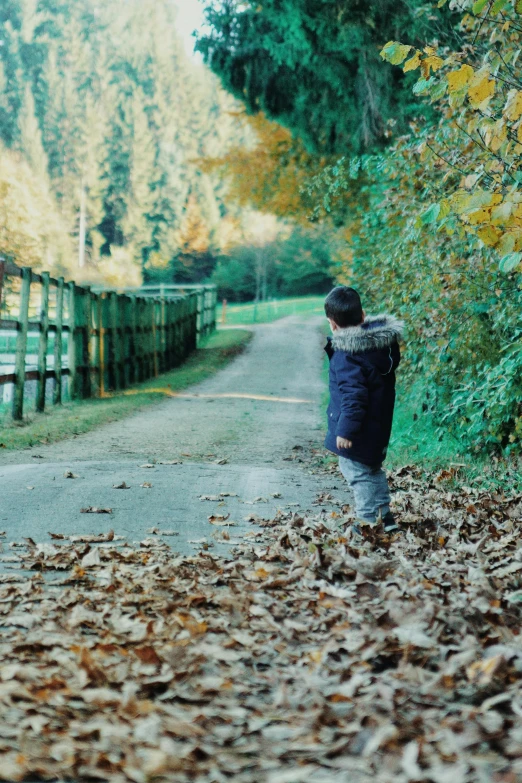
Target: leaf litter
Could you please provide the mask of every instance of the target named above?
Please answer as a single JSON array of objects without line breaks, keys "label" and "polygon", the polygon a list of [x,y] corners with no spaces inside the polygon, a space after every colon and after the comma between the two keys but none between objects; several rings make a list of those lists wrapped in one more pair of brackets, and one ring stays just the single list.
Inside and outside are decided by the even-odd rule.
[{"label": "leaf litter", "polygon": [[[348,518],[280,510],[273,519],[253,519],[254,526],[225,557],[204,550],[188,557],[176,554],[157,534],[137,545],[117,547],[111,539],[101,543],[53,534],[53,544],[37,545],[29,538],[18,554],[26,571],[0,583],[0,708],[2,712],[0,779],[14,781],[52,779],[147,783],[151,781],[200,781],[352,783],[514,783],[522,778],[522,646],[520,637],[522,596],[521,499],[468,489],[443,489],[438,481],[409,468],[394,473],[395,503],[403,534],[387,538],[371,528],[357,543],[344,528]],[[48,584],[42,574],[60,571],[60,578]]]}]

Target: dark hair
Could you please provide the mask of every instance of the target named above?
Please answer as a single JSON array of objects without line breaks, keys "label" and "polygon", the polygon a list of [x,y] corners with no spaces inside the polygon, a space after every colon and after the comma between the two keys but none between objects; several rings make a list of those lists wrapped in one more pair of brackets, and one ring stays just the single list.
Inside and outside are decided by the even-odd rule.
[{"label": "dark hair", "polygon": [[326,316],[334,321],[338,326],[342,328],[359,325],[363,320],[363,311],[360,297],[358,293],[355,289],[345,286],[338,286],[331,291],[326,298],[325,303],[325,310]]}]

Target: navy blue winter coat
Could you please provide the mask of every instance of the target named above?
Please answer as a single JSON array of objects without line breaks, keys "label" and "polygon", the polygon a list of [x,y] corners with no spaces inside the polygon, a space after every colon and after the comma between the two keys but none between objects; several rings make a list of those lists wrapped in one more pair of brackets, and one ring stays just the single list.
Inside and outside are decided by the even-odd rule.
[{"label": "navy blue winter coat", "polygon": [[[328,431],[325,442],[325,447],[336,454],[370,466],[379,466],[385,458],[391,434],[395,399],[395,371],[400,361],[399,341],[402,336],[404,324],[392,316],[384,315],[368,316],[360,326],[336,330],[328,341],[325,349],[330,359],[329,379],[330,401],[328,408]],[[350,449],[337,449],[336,440],[339,435],[353,443]]]}]

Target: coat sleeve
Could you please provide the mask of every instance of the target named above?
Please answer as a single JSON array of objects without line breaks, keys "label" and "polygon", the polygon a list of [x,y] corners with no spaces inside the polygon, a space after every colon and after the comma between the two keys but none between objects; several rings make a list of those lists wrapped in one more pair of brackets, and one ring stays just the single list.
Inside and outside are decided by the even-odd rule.
[{"label": "coat sleeve", "polygon": [[368,406],[368,382],[364,374],[362,366],[358,363],[346,357],[336,372],[336,378],[341,400],[341,413],[337,425],[336,436],[352,440],[361,428]]}]

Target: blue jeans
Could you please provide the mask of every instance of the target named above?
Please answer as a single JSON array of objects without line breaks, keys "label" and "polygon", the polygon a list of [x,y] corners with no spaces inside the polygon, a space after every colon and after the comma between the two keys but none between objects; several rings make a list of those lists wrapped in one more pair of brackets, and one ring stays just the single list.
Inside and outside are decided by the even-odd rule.
[{"label": "blue jeans", "polygon": [[340,469],[348,484],[353,495],[357,520],[375,524],[380,512],[383,517],[390,509],[390,494],[386,475],[381,465],[372,467],[340,456],[339,461]]}]

